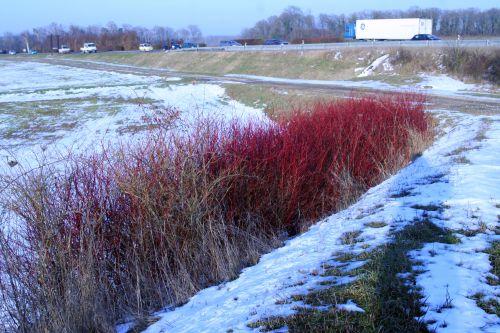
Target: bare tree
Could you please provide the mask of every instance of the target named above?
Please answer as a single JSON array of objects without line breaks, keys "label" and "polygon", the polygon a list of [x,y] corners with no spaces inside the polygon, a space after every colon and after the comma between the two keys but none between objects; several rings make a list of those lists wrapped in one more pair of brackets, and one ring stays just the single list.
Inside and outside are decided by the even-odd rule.
[{"label": "bare tree", "polygon": [[189,30],[190,35],[189,37],[190,41],[195,42],[201,42],[203,35],[202,37],[202,33],[199,27],[195,25],[189,25],[187,28],[188,32]]}]

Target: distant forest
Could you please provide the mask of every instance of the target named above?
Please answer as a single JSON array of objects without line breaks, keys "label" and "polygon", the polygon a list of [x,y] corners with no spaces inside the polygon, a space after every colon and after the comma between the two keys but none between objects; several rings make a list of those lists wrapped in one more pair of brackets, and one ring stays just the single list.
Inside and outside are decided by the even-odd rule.
[{"label": "distant forest", "polygon": [[196,25],[191,25],[183,29],[175,30],[169,27],[156,26],[150,29],[142,27],[134,27],[129,25],[117,26],[113,21],[104,26],[93,26],[83,27],[75,25],[71,25],[67,27],[54,23],[47,26],[25,31],[19,34],[6,33],[0,37],[0,49],[17,50],[19,51],[26,48],[26,42],[29,42],[30,48],[43,52],[49,52],[51,48],[56,48],[61,45],[67,45],[73,50],[78,51],[84,42],[95,42],[100,50],[133,50],[137,49],[140,43],[148,42],[153,44],[159,49],[173,40],[180,40],[198,42],[202,42],[203,38],[201,30]]},{"label": "distant forest", "polygon": [[298,7],[288,7],[278,16],[272,16],[256,23],[254,27],[244,30],[242,34],[244,38],[261,39],[277,38],[288,40],[323,37],[327,36],[338,37],[343,36],[345,24],[354,22],[358,19],[411,18],[427,18],[433,20],[433,33],[440,36],[455,36],[459,35],[466,36],[500,36],[500,8],[492,8],[488,10],[480,10],[472,8],[467,9],[447,10],[436,8],[429,8],[423,9],[415,7],[403,11],[399,10],[380,11],[376,10],[359,12],[348,15],[321,14],[316,17],[305,13]]},{"label": "distant forest", "polygon": [[[443,36],[500,36],[500,8],[493,8],[486,10],[470,9],[445,10],[437,8],[429,8],[423,9],[415,7],[403,11],[399,10],[381,11],[376,10],[359,12],[348,15],[321,14],[316,17],[303,11],[297,7],[288,7],[282,13],[257,22],[254,27],[246,29],[242,32],[241,37],[249,39],[259,39],[278,38],[291,41],[310,38],[333,37],[341,38],[344,32],[344,24],[354,22],[358,19],[397,18],[417,17],[422,18],[429,18],[433,20],[433,30],[436,35]],[[210,44],[217,43],[216,38],[212,37],[204,38],[201,30],[195,24],[182,29],[176,30],[169,27],[158,26],[149,28],[126,25],[120,27],[111,22],[104,26],[92,26],[84,27],[73,25],[67,27],[54,23],[48,26],[25,31],[19,34],[7,33],[0,37],[0,49],[11,49],[19,51],[26,48],[27,41],[31,48],[43,52],[49,51],[53,47],[64,44],[77,51],[84,42],[95,42],[100,50],[130,50],[137,49],[139,43],[148,42],[153,44],[157,48],[161,48],[173,40],[181,40],[200,43],[205,41]]]}]

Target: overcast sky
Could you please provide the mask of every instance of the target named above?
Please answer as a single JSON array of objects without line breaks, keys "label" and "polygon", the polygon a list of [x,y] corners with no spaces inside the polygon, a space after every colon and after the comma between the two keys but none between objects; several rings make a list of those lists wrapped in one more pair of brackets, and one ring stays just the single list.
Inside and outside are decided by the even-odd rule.
[{"label": "overcast sky", "polygon": [[357,11],[373,9],[405,9],[417,5],[423,8],[429,7],[450,8],[464,8],[473,7],[483,9],[494,7],[498,7],[498,0],[481,0],[471,1],[449,0],[402,0],[396,1],[384,0],[272,0],[0,0],[0,33],[6,31],[17,32],[39,26],[43,26],[55,22],[65,25],[73,24],[82,25],[98,24],[103,25],[110,21],[122,24],[142,25],[148,27],[156,25],[167,26],[177,29],[193,23],[200,27],[205,35],[232,35],[240,33],[243,28],[252,26],[257,21],[275,14],[279,14],[285,7],[293,5],[313,14],[324,13],[346,14]]}]

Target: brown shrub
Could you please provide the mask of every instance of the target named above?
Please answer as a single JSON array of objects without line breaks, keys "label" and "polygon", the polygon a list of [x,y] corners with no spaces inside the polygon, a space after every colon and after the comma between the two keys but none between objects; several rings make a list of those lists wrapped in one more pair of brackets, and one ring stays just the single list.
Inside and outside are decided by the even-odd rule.
[{"label": "brown shrub", "polygon": [[500,51],[498,48],[492,49],[476,49],[455,47],[444,48],[442,62],[448,71],[461,77],[469,77],[478,80],[486,80],[496,84],[500,83],[499,69],[500,71]]},{"label": "brown shrub", "polygon": [[396,51],[396,55],[394,57],[394,63],[397,64],[407,64],[413,61],[414,59],[414,54],[407,48],[400,48]]}]

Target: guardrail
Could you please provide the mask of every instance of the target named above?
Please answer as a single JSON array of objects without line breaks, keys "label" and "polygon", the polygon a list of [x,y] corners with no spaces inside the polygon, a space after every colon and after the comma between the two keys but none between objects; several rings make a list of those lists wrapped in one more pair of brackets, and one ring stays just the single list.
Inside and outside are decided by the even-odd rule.
[{"label": "guardrail", "polygon": [[[427,41],[352,41],[340,43],[304,44],[274,45],[257,45],[237,46],[215,47],[203,47],[182,49],[170,50],[166,51],[160,50],[155,50],[151,53],[168,52],[265,52],[294,51],[325,50],[338,50],[348,48],[392,47],[460,47],[473,48],[488,47],[495,48],[500,47],[500,38],[496,39],[482,40],[449,40]],[[139,53],[139,50],[133,50],[131,51],[99,51],[99,53],[103,52],[116,53]]]},{"label": "guardrail", "polygon": [[340,43],[308,44],[271,45],[255,45],[239,46],[217,47],[204,47],[185,49],[171,50],[168,52],[194,52],[198,51],[213,52],[235,52],[270,51],[296,51],[319,50],[332,50],[346,48],[386,47],[465,47],[469,48],[478,47],[500,47],[500,39],[492,40],[457,40],[421,41],[356,41]]}]

